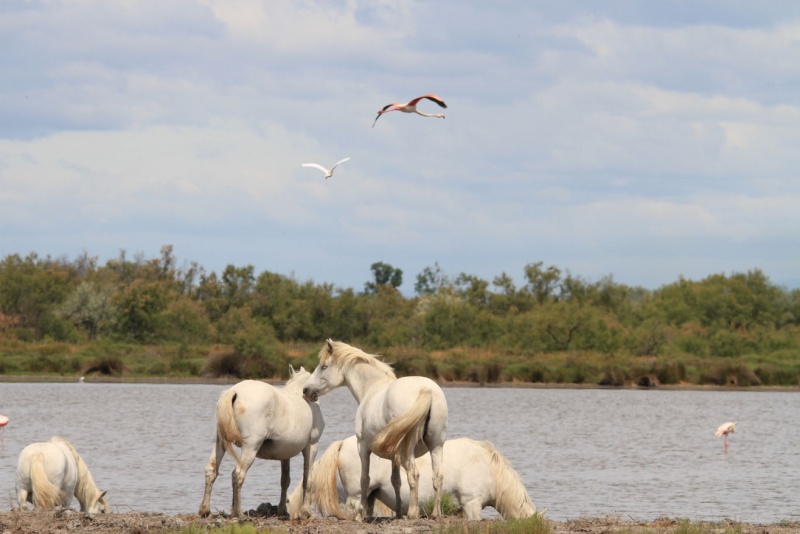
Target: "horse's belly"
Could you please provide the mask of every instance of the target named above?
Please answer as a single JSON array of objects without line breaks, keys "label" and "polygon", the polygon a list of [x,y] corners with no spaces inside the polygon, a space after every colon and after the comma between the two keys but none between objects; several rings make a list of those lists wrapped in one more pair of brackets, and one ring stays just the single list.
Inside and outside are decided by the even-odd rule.
[{"label": "horse's belly", "polygon": [[262,444],[257,453],[258,458],[270,460],[288,460],[301,453],[305,447],[306,442],[295,442],[279,441],[267,439]]}]

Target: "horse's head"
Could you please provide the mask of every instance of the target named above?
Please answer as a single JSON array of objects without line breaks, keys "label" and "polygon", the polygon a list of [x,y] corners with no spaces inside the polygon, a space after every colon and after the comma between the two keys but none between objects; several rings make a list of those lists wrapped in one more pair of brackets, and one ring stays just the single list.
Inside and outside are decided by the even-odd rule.
[{"label": "horse's head", "polygon": [[319,364],[306,382],[303,390],[303,394],[307,401],[313,402],[317,401],[320,396],[344,384],[345,379],[340,366],[334,357],[335,346],[333,341],[328,339],[319,354]]},{"label": "horse's head", "polygon": [[106,514],[110,513],[110,506],[105,496],[107,491],[101,491],[98,495],[88,507],[87,512],[97,514],[99,513]]}]

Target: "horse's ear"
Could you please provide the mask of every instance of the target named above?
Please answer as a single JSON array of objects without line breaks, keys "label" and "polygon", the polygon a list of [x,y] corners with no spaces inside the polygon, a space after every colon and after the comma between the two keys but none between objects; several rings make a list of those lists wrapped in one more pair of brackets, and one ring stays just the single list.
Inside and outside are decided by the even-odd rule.
[{"label": "horse's ear", "polygon": [[296,372],[291,364],[289,365],[290,369],[291,376],[293,376],[297,373]]},{"label": "horse's ear", "polygon": [[302,364],[299,370],[301,372],[308,372],[304,369],[304,365],[303,367]]},{"label": "horse's ear", "polygon": [[104,491],[103,490],[98,498],[98,501],[103,500],[107,492],[107,490]]},{"label": "horse's ear", "polygon": [[326,340],[326,341],[328,348],[329,353],[332,353],[333,351],[333,342],[330,338]]}]

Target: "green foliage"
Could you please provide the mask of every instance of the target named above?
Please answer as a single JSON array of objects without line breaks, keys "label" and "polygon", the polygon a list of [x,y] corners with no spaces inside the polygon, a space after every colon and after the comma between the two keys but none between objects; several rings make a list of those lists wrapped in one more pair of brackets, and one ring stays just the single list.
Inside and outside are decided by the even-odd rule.
[{"label": "green foliage", "polygon": [[[442,515],[447,516],[456,516],[461,514],[461,509],[458,501],[449,491],[443,491],[441,494],[441,500],[440,502]],[[432,497],[422,503],[423,514],[428,517],[432,515],[434,504],[434,498]]]},{"label": "green foliage", "polygon": [[59,315],[70,322],[77,328],[85,330],[90,340],[94,339],[115,320],[115,309],[111,301],[114,291],[111,286],[100,287],[92,282],[84,280],[75,288],[58,308]]},{"label": "green foliage", "polygon": [[[271,376],[283,373],[290,347],[297,347],[313,361],[319,342],[330,337],[393,356],[397,372],[484,383],[507,380],[572,383],[639,384],[643,386],[689,382],[721,384],[798,384],[798,365],[795,361],[800,345],[800,291],[774,286],[761,271],[713,275],[698,281],[682,279],[653,291],[616,283],[611,275],[593,282],[539,261],[525,265],[520,286],[505,272],[489,281],[470,274],[449,275],[437,264],[422,270],[416,278],[414,298],[399,293],[403,271],[381,261],[371,264],[372,278],[363,293],[269,272],[256,273],[254,267],[229,265],[220,273],[207,273],[197,263],[180,269],[171,246],[165,244],[156,258],[128,257],[124,251],[103,266],[85,253],[71,262],[13,254],[0,261],[0,355],[5,369],[20,373],[31,367],[54,373],[70,372],[74,364],[61,365],[32,350],[33,345],[72,344],[80,366],[105,357],[120,359],[129,373],[194,374],[201,372],[242,376]],[[95,346],[111,348],[103,354]]]},{"label": "green foliage", "polygon": [[374,281],[365,283],[365,293],[370,294],[376,293],[378,289],[383,286],[390,286],[396,289],[402,285],[402,281],[403,271],[388,264],[383,262],[377,262],[372,264],[370,268],[373,273]]}]

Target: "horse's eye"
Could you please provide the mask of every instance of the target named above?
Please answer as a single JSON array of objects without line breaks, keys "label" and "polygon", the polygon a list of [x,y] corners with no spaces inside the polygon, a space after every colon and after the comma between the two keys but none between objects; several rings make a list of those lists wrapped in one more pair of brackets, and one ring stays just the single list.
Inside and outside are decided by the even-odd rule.
[{"label": "horse's eye", "polygon": [[323,371],[326,370],[328,366],[326,365],[322,365],[321,368]]}]

